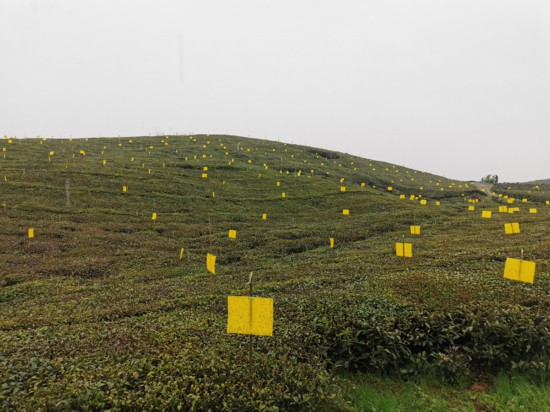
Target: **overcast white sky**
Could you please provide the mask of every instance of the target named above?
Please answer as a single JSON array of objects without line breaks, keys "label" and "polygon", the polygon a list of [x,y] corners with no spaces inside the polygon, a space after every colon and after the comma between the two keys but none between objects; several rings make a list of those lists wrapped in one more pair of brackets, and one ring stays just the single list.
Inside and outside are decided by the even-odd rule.
[{"label": "overcast white sky", "polygon": [[395,163],[459,179],[477,179],[489,173],[498,173],[502,181],[523,181],[550,177],[550,0],[376,0],[338,1],[138,0],[0,0],[0,135],[78,137],[182,133],[224,133],[313,145]]}]

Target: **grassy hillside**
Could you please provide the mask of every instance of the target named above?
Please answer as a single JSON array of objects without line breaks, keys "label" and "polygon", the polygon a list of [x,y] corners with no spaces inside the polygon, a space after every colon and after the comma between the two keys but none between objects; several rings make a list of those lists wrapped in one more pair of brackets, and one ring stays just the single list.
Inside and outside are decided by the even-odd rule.
[{"label": "grassy hillside", "polygon": [[[502,183],[504,184],[493,185],[493,191],[498,195],[502,195],[501,197],[507,196],[516,199],[520,202],[524,202],[524,199],[531,202],[542,204],[549,205],[550,201],[550,183]],[[501,203],[507,202],[507,199],[500,198]]]},{"label": "grassy hillside", "polygon": [[[514,214],[497,213],[504,197],[488,196],[469,183],[450,180],[400,166],[319,149],[230,136],[203,135],[75,140],[18,139],[1,141],[0,252],[0,379],[3,383],[0,396],[4,409],[276,409],[344,409],[350,407],[340,381],[341,373],[364,372],[407,378],[429,374],[450,383],[513,370],[539,374],[549,368],[550,330],[550,224],[550,192],[540,191]],[[253,270],[255,295],[274,298],[274,336],[254,338],[252,366],[249,362],[249,337],[226,334],[227,295],[246,295],[248,275]],[[502,279],[505,258],[520,257],[537,262],[534,285]],[[413,258],[395,257],[395,242],[413,242]],[[206,273],[205,253],[217,255],[216,276]],[[503,224],[512,221],[521,223],[520,235],[504,235]],[[410,235],[409,225],[421,225],[421,236]],[[481,219],[481,209],[494,211],[491,219]],[[237,239],[227,238],[229,229],[237,230]],[[329,248],[329,236],[335,238],[335,249]],[[28,239],[28,228],[34,228],[35,238]],[[536,205],[538,214],[527,212]]]},{"label": "grassy hillside", "polygon": [[541,179],[535,181],[529,182],[527,182],[531,184],[538,185],[542,184],[549,185],[550,183],[550,179]]}]

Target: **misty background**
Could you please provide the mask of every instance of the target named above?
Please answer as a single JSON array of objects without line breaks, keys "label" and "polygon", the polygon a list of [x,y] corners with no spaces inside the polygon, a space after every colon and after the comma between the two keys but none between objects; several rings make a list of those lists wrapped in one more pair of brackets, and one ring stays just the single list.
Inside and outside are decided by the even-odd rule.
[{"label": "misty background", "polygon": [[482,0],[242,1],[236,0],[164,1],[0,0],[0,135],[23,137],[82,137],[188,133],[233,134],[321,147],[394,163],[458,179],[477,180],[483,175],[497,173],[502,181],[522,181],[550,178],[550,3],[546,0]]}]

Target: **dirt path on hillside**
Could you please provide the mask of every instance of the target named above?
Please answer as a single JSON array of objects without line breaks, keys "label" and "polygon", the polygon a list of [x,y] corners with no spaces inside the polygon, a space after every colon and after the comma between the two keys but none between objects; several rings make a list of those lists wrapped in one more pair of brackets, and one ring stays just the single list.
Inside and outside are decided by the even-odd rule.
[{"label": "dirt path on hillside", "polygon": [[494,185],[495,184],[490,183],[478,182],[474,182],[474,184],[477,189],[482,190],[482,188],[487,196],[492,195],[492,189]]}]

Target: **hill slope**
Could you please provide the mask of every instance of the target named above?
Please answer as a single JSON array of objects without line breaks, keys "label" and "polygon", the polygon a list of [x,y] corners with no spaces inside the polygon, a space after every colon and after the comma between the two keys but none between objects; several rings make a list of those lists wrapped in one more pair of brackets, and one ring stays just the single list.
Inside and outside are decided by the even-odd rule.
[{"label": "hill slope", "polygon": [[[524,209],[512,217],[523,226],[520,236],[505,236],[501,227],[511,216],[495,213],[503,198],[490,197],[468,184],[385,163],[319,149],[238,137],[203,135],[76,140],[2,140],[0,238],[2,278],[0,292],[3,399],[5,409],[62,407],[71,408],[190,409],[304,408],[333,407],[338,398],[329,373],[336,364],[349,370],[390,372],[409,376],[430,369],[448,379],[472,372],[491,372],[549,360],[549,211],[542,198],[528,201],[541,211],[535,215]],[[254,271],[254,293],[275,299],[274,337],[255,338],[253,364],[249,365],[248,337],[225,334],[228,295],[246,295],[248,272]],[[505,257],[519,257],[522,248],[526,259],[537,261],[537,276],[533,286],[501,278]],[[412,241],[413,259],[395,257],[395,242]],[[217,255],[216,276],[209,275],[205,268],[205,253]],[[409,225],[421,225],[422,236],[410,236]],[[480,219],[480,209],[493,210],[493,219]],[[237,230],[237,239],[227,238],[229,229]],[[329,248],[329,237],[335,238],[335,249]],[[35,237],[28,240],[28,229],[33,227]]]},{"label": "hill slope", "polygon": [[537,185],[542,184],[546,185],[550,185],[550,179],[539,179],[534,181],[528,182],[526,183]]}]

